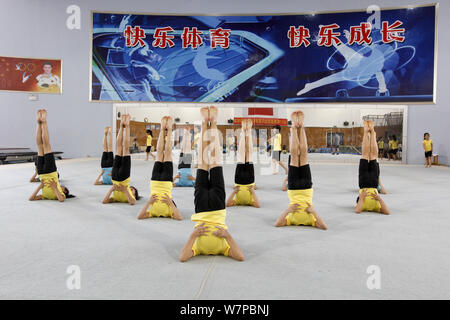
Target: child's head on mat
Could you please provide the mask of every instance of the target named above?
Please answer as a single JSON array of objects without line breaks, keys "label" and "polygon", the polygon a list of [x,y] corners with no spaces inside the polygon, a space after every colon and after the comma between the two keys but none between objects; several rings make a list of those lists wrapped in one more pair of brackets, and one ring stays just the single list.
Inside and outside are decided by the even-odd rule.
[{"label": "child's head on mat", "polygon": [[138,200],[142,197],[141,196],[140,197],[137,189],[138,188],[133,187],[135,186],[130,186],[131,191],[133,196],[136,200]]}]

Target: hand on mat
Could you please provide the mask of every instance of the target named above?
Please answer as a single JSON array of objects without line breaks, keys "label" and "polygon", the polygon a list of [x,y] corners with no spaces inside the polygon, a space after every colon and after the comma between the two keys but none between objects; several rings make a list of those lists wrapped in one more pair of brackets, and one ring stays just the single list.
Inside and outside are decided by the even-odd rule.
[{"label": "hand on mat", "polygon": [[288,209],[290,213],[292,213],[300,209],[301,208],[299,204],[294,204],[290,205]]},{"label": "hand on mat", "polygon": [[165,193],[161,201],[169,205],[171,205],[172,201],[172,199],[166,194]]},{"label": "hand on mat", "polygon": [[228,231],[225,229],[221,227],[217,226],[216,225],[217,230],[214,232],[212,234],[217,237],[224,238],[228,236]]},{"label": "hand on mat", "polygon": [[158,200],[158,198],[156,194],[155,194],[151,195],[151,196],[149,200],[149,204],[152,204]]},{"label": "hand on mat", "polygon": [[208,234],[209,230],[209,228],[202,223],[197,227],[194,230],[193,235],[196,237],[204,236]]}]

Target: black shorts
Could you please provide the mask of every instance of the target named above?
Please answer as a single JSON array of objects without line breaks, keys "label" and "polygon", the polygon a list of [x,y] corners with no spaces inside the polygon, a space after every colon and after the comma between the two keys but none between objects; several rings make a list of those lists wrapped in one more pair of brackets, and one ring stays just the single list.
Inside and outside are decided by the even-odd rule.
[{"label": "black shorts", "polygon": [[393,154],[397,154],[398,150],[399,149],[391,149],[390,148],[389,153]]},{"label": "black shorts", "polygon": [[379,165],[377,160],[373,160],[369,161],[365,159],[360,159],[359,170],[359,189],[368,188],[377,188],[379,184],[379,178],[380,172]]},{"label": "black shorts", "polygon": [[220,210],[225,209],[225,205],[226,197],[223,173],[222,167],[211,168],[209,172],[202,169],[198,169],[196,178],[194,195],[195,213]]},{"label": "black shorts", "polygon": [[48,154],[44,154],[44,156],[38,156],[36,162],[36,167],[38,175],[42,174],[46,174],[51,173],[57,171],[56,163],[55,161],[54,154],[52,153],[46,153]]},{"label": "black shorts", "polygon": [[114,164],[114,157],[113,152],[103,152],[101,160],[101,168],[112,168]]},{"label": "black shorts", "polygon": [[432,151],[427,151],[426,153],[425,151],[425,156],[426,158],[431,157],[432,157]]},{"label": "black shorts", "polygon": [[272,159],[275,159],[276,161],[280,161],[281,155],[281,151],[273,151],[272,154]]},{"label": "black shorts", "polygon": [[130,177],[131,167],[131,157],[129,156],[122,156],[116,155],[114,159],[113,167],[112,172],[112,180],[119,181],[123,181],[129,178]]},{"label": "black shorts", "polygon": [[289,165],[288,174],[288,190],[301,190],[308,189],[312,188],[312,181],[310,168],[309,164],[302,166],[298,167]]},{"label": "black shorts", "polygon": [[187,168],[191,168],[192,160],[192,154],[189,153],[189,154],[180,153],[180,155],[178,169]]},{"label": "black shorts", "polygon": [[156,161],[153,168],[151,180],[156,181],[173,181],[173,164],[170,160],[166,162]]},{"label": "black shorts", "polygon": [[236,165],[235,176],[235,180],[234,180],[236,184],[245,185],[251,184],[255,182],[254,167],[253,163],[247,163],[249,162],[245,163],[239,163]]},{"label": "black shorts", "polygon": [[148,153],[151,152],[151,146],[147,146],[146,149],[147,154]]}]

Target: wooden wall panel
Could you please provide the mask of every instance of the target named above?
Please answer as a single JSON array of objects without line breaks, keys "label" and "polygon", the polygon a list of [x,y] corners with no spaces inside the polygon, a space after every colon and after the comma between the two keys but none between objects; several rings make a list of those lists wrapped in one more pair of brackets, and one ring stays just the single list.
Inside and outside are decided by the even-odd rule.
[{"label": "wooden wall panel", "polygon": [[[316,127],[305,128],[309,147],[314,148],[326,148],[326,136],[327,132],[338,132],[344,134],[344,145],[349,146],[361,146],[364,131],[362,127],[348,128]],[[151,125],[159,125],[159,123],[148,123],[131,121],[130,126],[131,144],[136,137],[138,146],[146,146],[146,126]],[[401,127],[376,127],[377,137],[394,134],[396,134],[401,142],[401,136],[397,133],[401,131]],[[289,127],[281,127],[282,140],[282,144],[289,150]],[[222,133],[225,141],[226,129],[239,129],[241,126],[231,125],[219,125],[218,128]],[[159,130],[152,130],[153,134],[153,146],[156,146],[157,138],[159,134]],[[272,127],[266,126],[259,126],[254,129],[266,129],[269,136],[271,131]],[[193,130],[194,125],[176,125],[175,128],[183,128],[187,126]],[[116,121],[117,127],[120,125],[120,121]],[[261,140],[257,143],[264,143]]]}]

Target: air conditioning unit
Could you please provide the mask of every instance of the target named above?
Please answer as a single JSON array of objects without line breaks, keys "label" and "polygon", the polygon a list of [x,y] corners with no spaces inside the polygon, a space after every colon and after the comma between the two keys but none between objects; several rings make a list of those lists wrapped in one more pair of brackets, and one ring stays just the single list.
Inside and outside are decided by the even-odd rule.
[{"label": "air conditioning unit", "polygon": [[234,122],[234,120],[233,119],[229,119],[226,121],[230,124],[233,124]]},{"label": "air conditioning unit", "polygon": [[344,121],[343,125],[346,126],[350,125],[349,124],[349,122],[348,121]]}]

